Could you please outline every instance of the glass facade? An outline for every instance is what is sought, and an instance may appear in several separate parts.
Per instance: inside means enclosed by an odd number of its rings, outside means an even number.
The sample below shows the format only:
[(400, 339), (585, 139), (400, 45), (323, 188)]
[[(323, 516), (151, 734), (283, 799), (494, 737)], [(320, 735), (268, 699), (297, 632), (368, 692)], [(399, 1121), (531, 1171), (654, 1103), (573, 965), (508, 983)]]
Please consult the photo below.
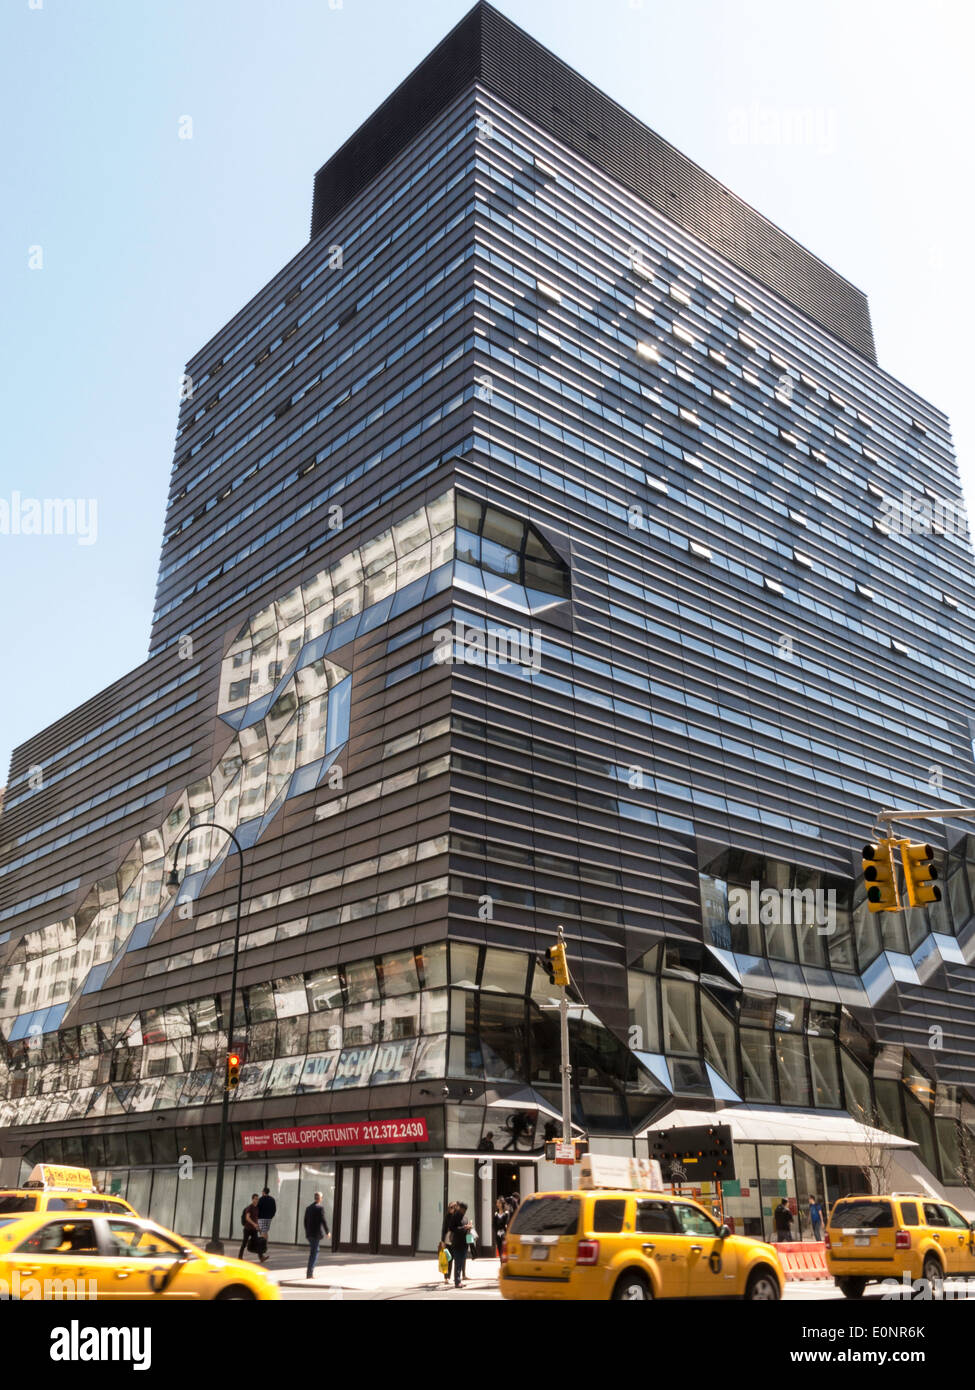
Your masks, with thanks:
[[(753, 1106), (851, 1116), (913, 1140), (923, 1163), (946, 1184), (970, 1186), (973, 1098), (967, 999), (975, 953), (975, 849), (961, 824), (930, 822), (944, 899), (929, 909), (874, 917), (864, 903), (858, 859), (880, 805), (972, 803), (975, 781), (968, 692), (975, 677), (975, 575), (966, 542), (944, 529), (908, 532), (883, 521), (903, 493), (960, 501), (946, 417), (876, 366), (865, 299), (729, 194), (733, 230), (698, 216), (696, 197), (663, 212), (608, 150), (580, 161), (567, 127), (536, 111), (537, 92), (470, 81), (419, 130), (405, 112), (400, 145), (366, 176), (381, 141), (367, 122), (360, 175), (343, 183), (331, 162), (316, 178), (316, 236), (187, 364), (148, 662), (14, 753), (0, 840), (0, 1165), (39, 1155), (88, 1162), (169, 1224), (207, 1226), (226, 1049), (245, 1058), (234, 1102), (228, 1230), (244, 1188), (273, 1184), (283, 1229), (294, 1230), (309, 1191), (325, 1191), (344, 1247), (435, 1247), (445, 1192), (472, 1200), (553, 1178), (541, 1155), (561, 1103), (552, 989), (537, 956), (563, 928), (573, 977), (573, 1124), (613, 1153), (668, 1110)], [(245, 1155), (241, 1133), (334, 1120), (425, 1119), (427, 1141)], [(736, 1219), (759, 1230), (778, 1197), (837, 1175), (813, 1156), (742, 1145)], [(239, 867), (241, 995), (228, 1018)], [(179, 1155), (190, 1157), (203, 1182), (180, 1186)], [(185, 830), (176, 892), (167, 887), (174, 847)], [(770, 263), (773, 242), (806, 280)], [(648, 150), (656, 137), (631, 125), (625, 138)], [(686, 188), (707, 177), (684, 160)]]

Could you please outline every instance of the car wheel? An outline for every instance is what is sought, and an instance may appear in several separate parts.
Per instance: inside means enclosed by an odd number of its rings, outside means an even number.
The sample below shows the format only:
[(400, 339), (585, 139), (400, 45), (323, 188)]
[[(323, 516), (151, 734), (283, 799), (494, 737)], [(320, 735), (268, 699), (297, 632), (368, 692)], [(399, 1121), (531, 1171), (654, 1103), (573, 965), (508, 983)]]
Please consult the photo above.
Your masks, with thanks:
[(250, 1289), (243, 1285), (231, 1285), (221, 1290), (215, 1297), (215, 1301), (254, 1301), (256, 1296)]
[(846, 1298), (855, 1299), (862, 1298), (867, 1282), (866, 1278), (860, 1277), (842, 1277), (836, 1279), (836, 1283), (840, 1290)]
[(644, 1276), (637, 1272), (629, 1272), (621, 1276), (614, 1289), (612, 1296), (614, 1300), (641, 1301), (651, 1300), (652, 1296), (649, 1286)]
[(764, 1267), (752, 1272), (748, 1280), (744, 1295), (744, 1301), (778, 1301), (781, 1295), (778, 1282), (773, 1273)]
[(929, 1254), (925, 1256), (922, 1269), (922, 1278), (933, 1285), (935, 1281), (943, 1279), (944, 1273), (941, 1263), (937, 1256)]

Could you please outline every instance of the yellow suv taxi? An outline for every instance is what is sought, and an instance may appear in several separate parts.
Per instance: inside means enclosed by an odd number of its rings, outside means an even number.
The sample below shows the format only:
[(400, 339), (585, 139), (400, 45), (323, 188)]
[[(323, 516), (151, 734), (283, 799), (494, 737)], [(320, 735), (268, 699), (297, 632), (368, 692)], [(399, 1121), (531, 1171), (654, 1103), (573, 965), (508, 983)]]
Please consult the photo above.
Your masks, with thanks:
[(932, 1283), (947, 1276), (975, 1274), (975, 1222), (971, 1222), (950, 1203), (919, 1193), (895, 1193), (887, 1195), (850, 1196), (837, 1201), (831, 1210), (825, 1239), (827, 1268), (846, 1298), (860, 1298), (868, 1282), (885, 1279), (923, 1278)]
[(279, 1289), (259, 1265), (208, 1253), (155, 1223), (130, 1214), (53, 1212), (49, 1210), (5, 1218), (0, 1228), (0, 1298), (16, 1301), (55, 1299), (171, 1302), (185, 1300), (278, 1300)]
[(123, 1198), (98, 1192), (95, 1188), (90, 1170), (60, 1165), (40, 1164), (34, 1166), (24, 1187), (0, 1189), (0, 1227), (15, 1217), (29, 1213), (49, 1211), (72, 1212), (106, 1212), (135, 1215), (134, 1209)]
[(784, 1290), (784, 1277), (775, 1248), (751, 1238), (734, 1235), (693, 1200), (660, 1192), (598, 1189), (537, 1194), (523, 1199), (509, 1225), (499, 1278), (501, 1294), (507, 1299), (582, 1300), (586, 1301), (685, 1298), (740, 1298), (759, 1301), (780, 1300)]

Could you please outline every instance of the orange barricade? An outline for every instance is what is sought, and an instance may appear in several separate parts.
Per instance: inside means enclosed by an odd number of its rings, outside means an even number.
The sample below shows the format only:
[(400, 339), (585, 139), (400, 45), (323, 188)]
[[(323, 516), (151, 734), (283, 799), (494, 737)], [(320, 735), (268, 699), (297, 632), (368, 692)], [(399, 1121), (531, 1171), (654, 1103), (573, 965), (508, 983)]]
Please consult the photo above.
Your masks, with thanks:
[(790, 1242), (775, 1245), (787, 1281), (818, 1280), (831, 1278), (825, 1260), (825, 1244), (814, 1242)]

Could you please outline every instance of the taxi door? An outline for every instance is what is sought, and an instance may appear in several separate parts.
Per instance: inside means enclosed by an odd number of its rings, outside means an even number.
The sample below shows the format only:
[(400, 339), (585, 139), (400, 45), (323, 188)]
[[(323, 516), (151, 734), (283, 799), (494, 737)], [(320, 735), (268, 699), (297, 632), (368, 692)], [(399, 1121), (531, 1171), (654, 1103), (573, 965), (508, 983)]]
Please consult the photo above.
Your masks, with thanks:
[(688, 1268), (686, 1243), (674, 1215), (672, 1202), (640, 1197), (636, 1202), (635, 1229), (643, 1256), (654, 1263), (659, 1279), (659, 1296), (663, 1298), (681, 1298), (687, 1295)]
[(946, 1267), (949, 1274), (967, 1275), (975, 1272), (975, 1248), (969, 1223), (961, 1213), (946, 1203), (939, 1204), (945, 1220), (945, 1227), (939, 1232), (946, 1259)]
[[(53, 1300), (101, 1298), (105, 1261), (102, 1255), (94, 1222), (87, 1218), (51, 1218), (33, 1230), (31, 1234), (11, 1256), (11, 1269), (18, 1272), (21, 1283), (21, 1296), (26, 1299), (36, 1297)], [(39, 1281), (37, 1294), (27, 1280)]]
[(707, 1213), (690, 1203), (678, 1202), (673, 1204), (673, 1212), (681, 1234), (679, 1238), (686, 1250), (687, 1272), (687, 1296), (693, 1298), (727, 1297), (738, 1292), (738, 1255), (733, 1243), (718, 1238), (718, 1225)]
[(111, 1268), (111, 1274), (106, 1276), (105, 1283), (115, 1291), (110, 1296), (117, 1298), (140, 1298), (170, 1301), (196, 1299), (204, 1295), (208, 1277), (200, 1259), (186, 1259), (182, 1250), (159, 1231), (141, 1226), (136, 1220), (109, 1218), (96, 1224), (104, 1227), (107, 1257), (104, 1263)]

